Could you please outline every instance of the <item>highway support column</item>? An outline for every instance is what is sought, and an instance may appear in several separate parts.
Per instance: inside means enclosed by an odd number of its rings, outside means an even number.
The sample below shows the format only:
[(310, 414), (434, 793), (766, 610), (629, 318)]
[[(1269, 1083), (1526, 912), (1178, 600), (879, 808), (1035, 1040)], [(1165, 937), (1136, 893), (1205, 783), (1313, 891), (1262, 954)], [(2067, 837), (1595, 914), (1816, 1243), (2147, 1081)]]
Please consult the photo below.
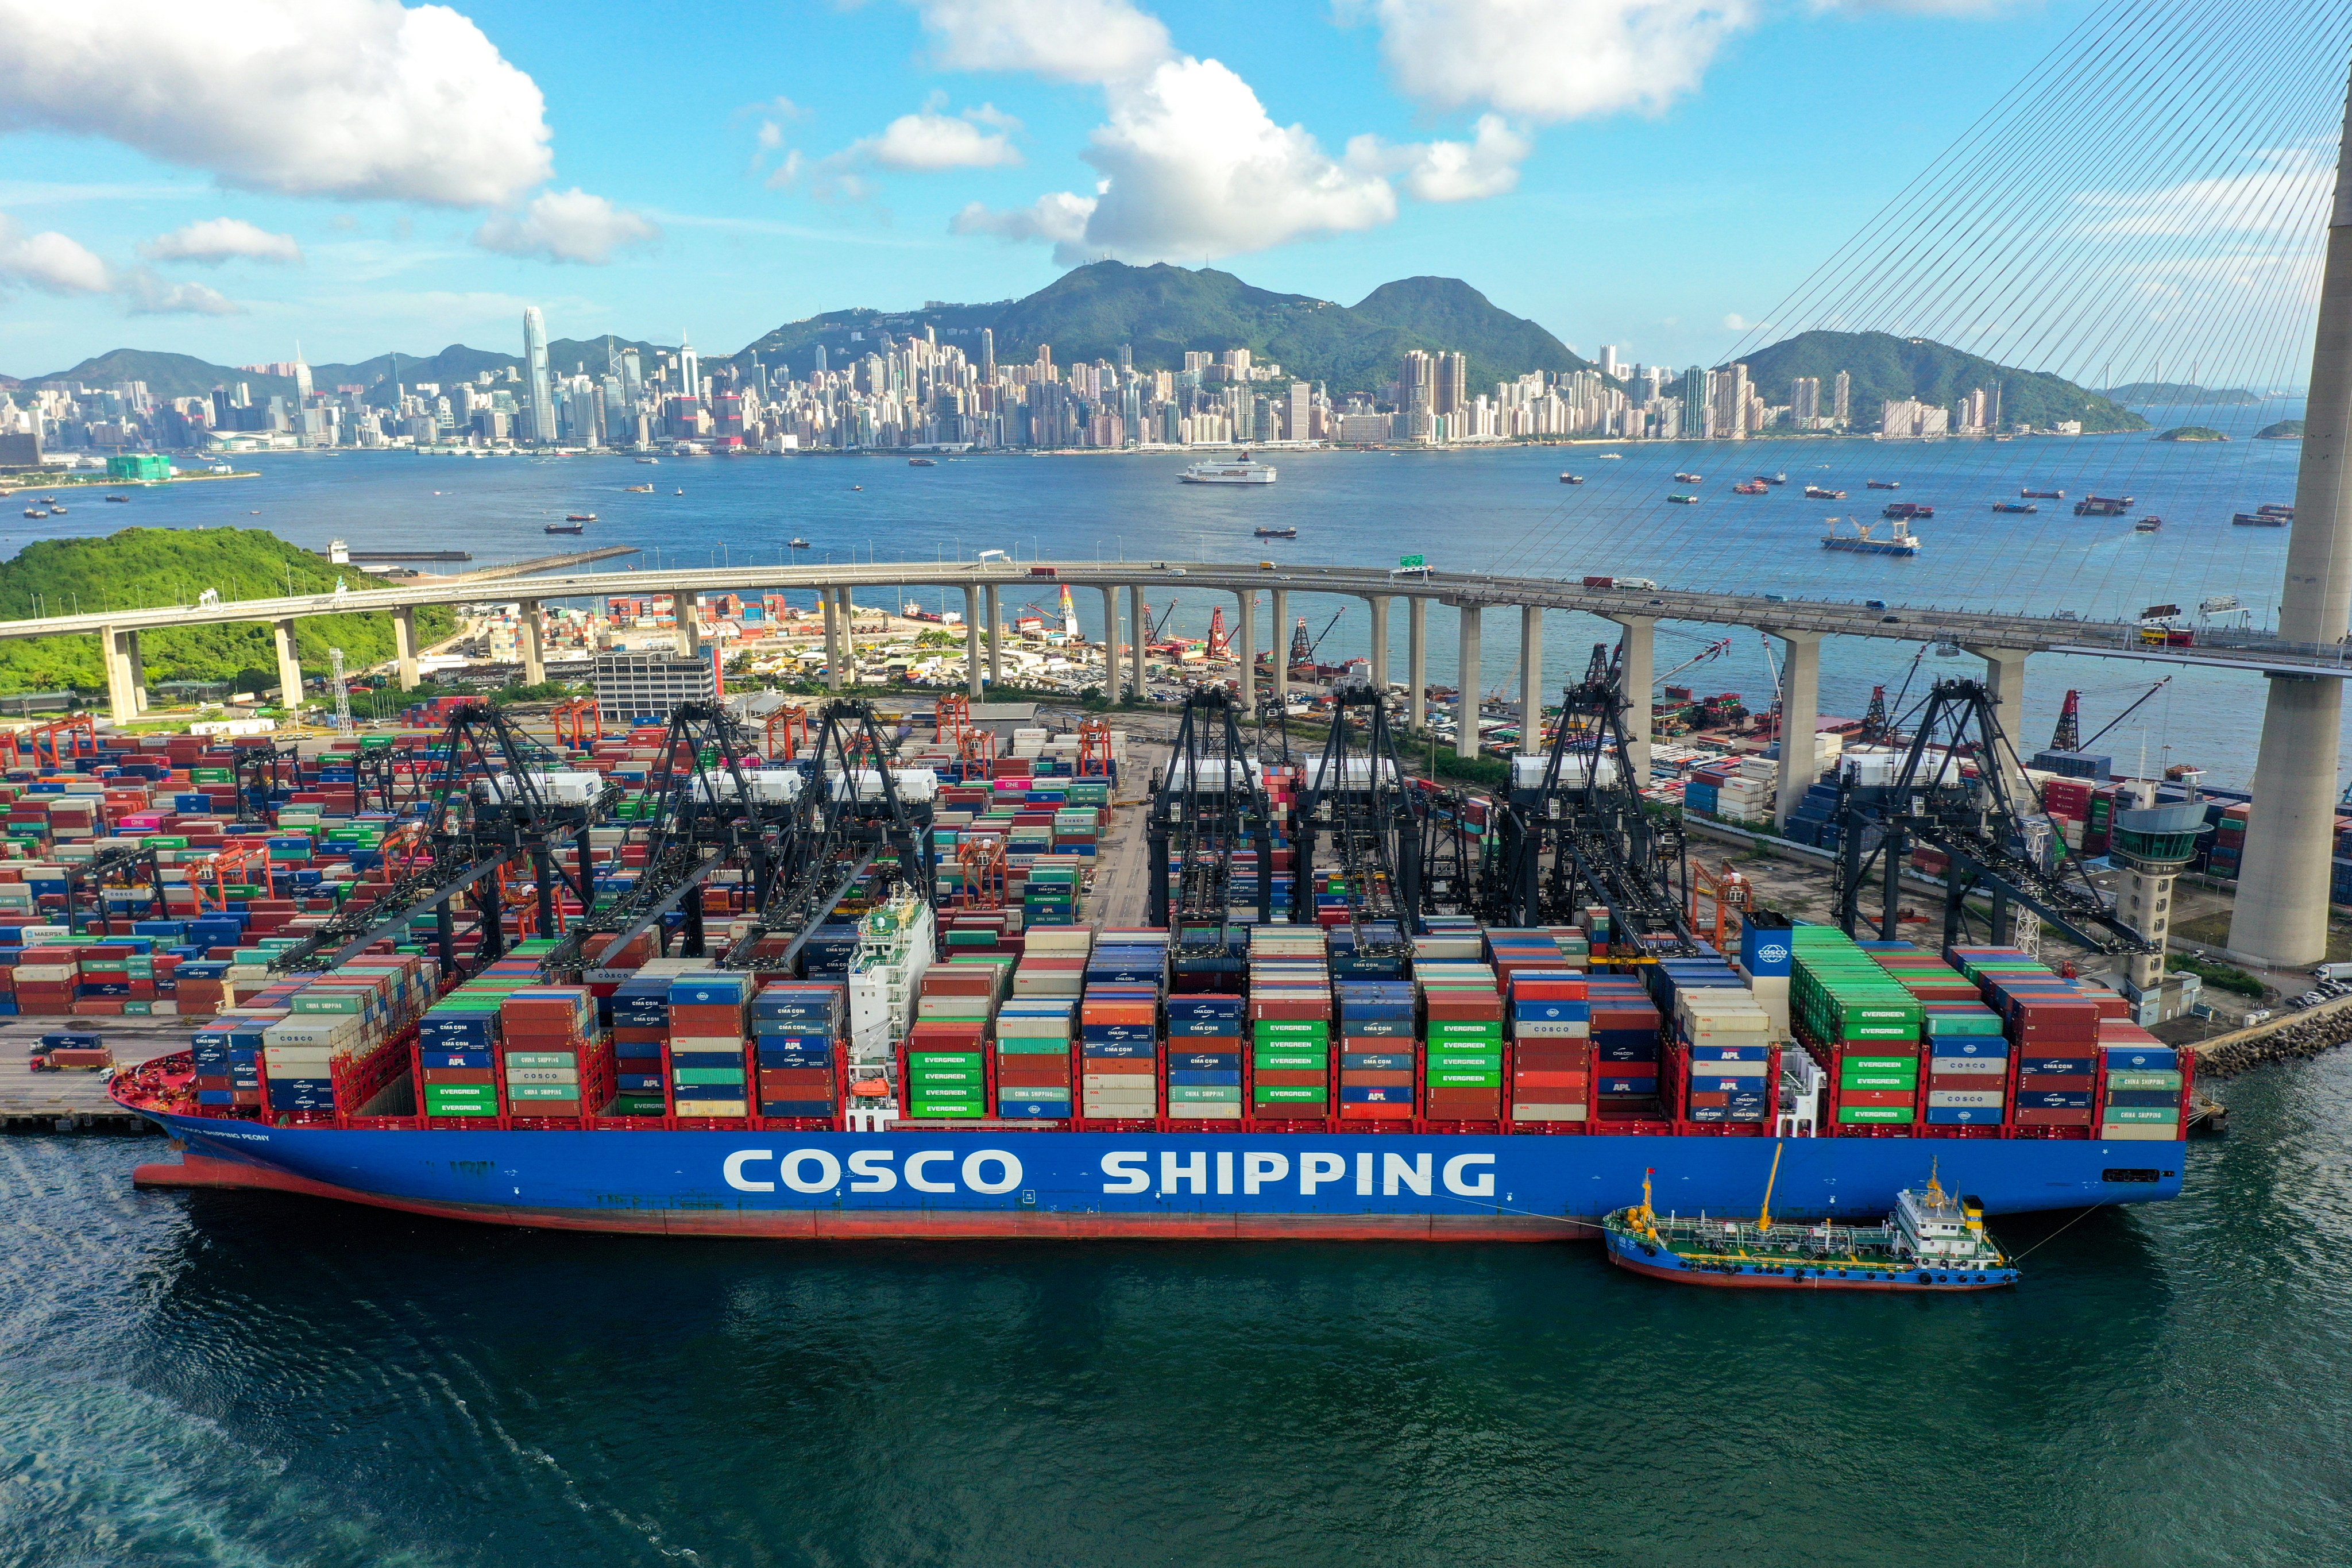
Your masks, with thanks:
[(1778, 784), (1773, 821), (1776, 826), (1785, 826), (1819, 776), (1816, 760), (1821, 632), (1767, 629), (1784, 642)]
[(1271, 635), (1269, 646), (1273, 699), (1277, 711), (1286, 711), (1290, 683), (1290, 645), (1288, 590), (1277, 587), (1269, 592)]
[(1106, 701), (1116, 704), (1123, 694), (1120, 656), (1120, 617), (1118, 586), (1105, 586), (1100, 591), (1103, 598), (1105, 663), (1101, 689)]
[(136, 628), (124, 633), (124, 647), (134, 708), (138, 713), (144, 714), (151, 706), (144, 668), (142, 633)]
[(682, 658), (695, 658), (700, 654), (699, 595), (680, 593), (674, 595), (677, 656)]
[(110, 626), (101, 627), (98, 635), (109, 697), (109, 717), (117, 724), (128, 724), (136, 719), (138, 709), (136, 691), (132, 681), (126, 639), (132, 635)]
[(521, 658), (523, 685), (537, 686), (546, 679), (542, 627), (542, 610), (540, 601), (525, 600), (520, 603), (518, 611), (519, 633), (518, 642)]
[(1001, 616), (1000, 587), (992, 584), (985, 586), (985, 635), (987, 653), (987, 680), (992, 684), (1002, 681)]
[(1427, 614), (1429, 599), (1414, 595), (1408, 599), (1408, 681), (1407, 726), (1410, 731), (1417, 732), (1426, 729), (1427, 650)]
[(1369, 645), (1370, 678), (1372, 688), (1385, 704), (1389, 695), (1390, 677), (1389, 640), (1391, 596), (1383, 595), (1366, 595), (1370, 617)]
[(1239, 609), (1236, 619), (1237, 653), (1239, 668), (1238, 690), (1241, 706), (1245, 715), (1255, 715), (1256, 694), (1255, 647), (1256, 643), (1255, 616), (1256, 597), (1255, 590), (1235, 590)]
[(1654, 617), (1633, 616), (1606, 616), (1622, 628), (1620, 689), (1625, 705), (1624, 724), (1627, 769), (1636, 787), (1646, 787), (1651, 781), (1650, 758), (1654, 730), (1653, 692), (1654, 681)]
[(832, 590), (835, 599), (839, 641), (837, 664), (841, 684), (852, 686), (859, 684), (855, 647), (854, 618), (855, 615), (854, 590), (847, 585)]
[(281, 706), (290, 712), (301, 704), (303, 694), (302, 676), (299, 659), (295, 618), (287, 618), (273, 623), (273, 636), (278, 666)]
[[(2027, 651), (1991, 646), (1968, 646), (1967, 651), (1983, 659), (1987, 667), (1985, 685), (1996, 710), (1996, 716), (2020, 764), (2035, 751), (2022, 733)], [(2040, 811), (2031, 790), (2021, 778), (2013, 778), (2011, 786), (2022, 795), (2012, 802), (2015, 809), (2030, 815)]]
[(1536, 605), (1522, 606), (1519, 654), (1519, 675), (1521, 693), (1519, 754), (1541, 754), (1544, 749), (1542, 731), (1545, 690), (1543, 651), (1543, 609)]
[(977, 584), (964, 584), (963, 591), (965, 603), (967, 684), (967, 696), (977, 701), (983, 696), (982, 664), (981, 639), (983, 592)]
[[(2272, 673), (2252, 787), (2253, 799), (2228, 942), (2231, 956), (2272, 965), (2302, 966), (2325, 958), (2343, 686), (2338, 677)], [(2279, 636), (2291, 642), (2340, 645), (2352, 617), (2352, 95), (2349, 96), (2326, 256), (2295, 501), (2279, 614)]]
[(829, 586), (819, 589), (819, 606), (823, 618), (826, 670), (826, 685), (828, 691), (837, 693), (843, 687), (843, 639), (838, 590)]
[(1457, 713), (1455, 755), (1462, 760), (1475, 759), (1479, 753), (1479, 715), (1482, 681), (1481, 664), (1482, 606), (1466, 603), (1460, 605), (1459, 642), (1457, 664)]
[(394, 637), (397, 679), (401, 690), (414, 690), (421, 682), (421, 670), (417, 640), (415, 606), (402, 606), (391, 612)]
[(1131, 687), (1133, 695), (1139, 700), (1147, 699), (1146, 630), (1150, 610), (1143, 584), (1129, 585), (1129, 620), (1132, 631), (1132, 657)]

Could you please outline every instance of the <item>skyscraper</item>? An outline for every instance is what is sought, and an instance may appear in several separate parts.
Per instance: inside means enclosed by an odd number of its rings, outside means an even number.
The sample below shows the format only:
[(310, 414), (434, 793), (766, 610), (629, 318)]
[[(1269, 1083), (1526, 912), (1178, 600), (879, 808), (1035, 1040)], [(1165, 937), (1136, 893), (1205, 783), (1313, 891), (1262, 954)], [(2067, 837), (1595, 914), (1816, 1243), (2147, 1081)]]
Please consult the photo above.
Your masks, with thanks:
[(543, 316), (539, 307), (527, 307), (523, 313), (524, 343), (532, 440), (543, 444), (553, 444), (556, 430), (549, 373), (547, 342)]
[(1433, 411), (1442, 415), (1455, 415), (1465, 412), (1468, 406), (1466, 384), (1466, 356), (1459, 352), (1440, 353), (1435, 357), (1434, 367), (1436, 382)]
[(826, 348), (820, 342), (814, 350), (814, 358), (811, 374), (813, 377), (825, 374), (828, 370), (828, 361)]
[(1434, 363), (1433, 356), (1424, 351), (1415, 350), (1407, 353), (1402, 358), (1400, 378), (1400, 407), (1407, 413), (1432, 411), (1434, 398)]
[[(981, 335), (981, 379), (983, 384), (993, 384), (996, 370), (992, 328), (982, 328)], [(820, 370), (823, 365), (823, 350), (821, 346), (818, 350)]]
[(1622, 372), (1615, 345), (1604, 343), (1600, 350), (1599, 367), (1603, 374), (1614, 378), (1622, 379)]
[(1709, 411), (1709, 426), (1706, 433), (1710, 438), (1745, 439), (1750, 432), (1750, 390), (1747, 364), (1736, 362), (1715, 376), (1715, 401)]
[(1310, 438), (1312, 424), (1312, 385), (1302, 378), (1290, 383), (1284, 433), (1287, 439), (1297, 441)]
[(698, 357), (682, 330), (680, 353), (681, 395), (690, 397), (698, 396), (702, 390)]
[(1851, 425), (1851, 374), (1842, 370), (1837, 374), (1834, 383), (1832, 417), (1839, 426)]
[(1792, 381), (1790, 412), (1790, 418), (1801, 422), (1819, 417), (1821, 384), (1818, 377), (1798, 377)]

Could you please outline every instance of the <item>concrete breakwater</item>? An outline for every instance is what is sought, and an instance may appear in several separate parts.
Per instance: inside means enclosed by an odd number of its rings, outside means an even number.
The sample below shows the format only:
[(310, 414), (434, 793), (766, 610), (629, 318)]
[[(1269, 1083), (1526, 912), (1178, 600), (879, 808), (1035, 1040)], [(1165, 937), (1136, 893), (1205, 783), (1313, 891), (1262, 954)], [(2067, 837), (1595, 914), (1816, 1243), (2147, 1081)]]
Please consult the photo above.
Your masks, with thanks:
[(2280, 1061), (2307, 1059), (2352, 1041), (2352, 1002), (2338, 1002), (2329, 1006), (2214, 1038), (2198, 1045), (2200, 1077), (2205, 1080), (2235, 1077), (2258, 1067)]

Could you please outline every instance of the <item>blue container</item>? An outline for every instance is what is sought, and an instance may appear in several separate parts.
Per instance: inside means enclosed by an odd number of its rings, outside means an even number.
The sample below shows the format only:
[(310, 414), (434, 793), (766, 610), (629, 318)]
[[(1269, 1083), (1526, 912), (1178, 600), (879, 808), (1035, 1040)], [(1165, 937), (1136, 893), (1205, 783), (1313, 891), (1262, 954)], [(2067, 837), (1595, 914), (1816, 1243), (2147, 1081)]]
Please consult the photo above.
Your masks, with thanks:
[(786, 1101), (764, 1100), (761, 1102), (761, 1115), (772, 1118), (830, 1118), (836, 1108), (830, 1100), (809, 1101)]

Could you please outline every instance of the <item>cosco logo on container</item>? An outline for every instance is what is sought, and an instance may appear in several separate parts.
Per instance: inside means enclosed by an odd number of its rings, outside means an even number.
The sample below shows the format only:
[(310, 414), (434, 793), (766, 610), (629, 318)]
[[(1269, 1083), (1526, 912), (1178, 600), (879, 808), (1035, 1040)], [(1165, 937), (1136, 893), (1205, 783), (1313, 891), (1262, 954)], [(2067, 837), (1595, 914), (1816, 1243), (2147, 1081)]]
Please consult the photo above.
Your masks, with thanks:
[[(1256, 1195), (1294, 1182), (1297, 1194), (1311, 1197), (1326, 1187), (1351, 1188), (1360, 1196), (1380, 1195), (1431, 1195), (1440, 1182), (1447, 1194), (1487, 1199), (1495, 1195), (1495, 1155), (1469, 1152), (1450, 1157), (1439, 1167), (1431, 1153), (1358, 1152), (1353, 1159), (1337, 1152), (1307, 1152), (1297, 1156), (1276, 1152), (1162, 1152), (1158, 1158), (1157, 1193), (1163, 1196), (1181, 1193)], [(1101, 1160), (1105, 1194), (1134, 1194), (1153, 1191), (1155, 1175), (1148, 1152), (1107, 1152)]]
[(1785, 945), (1775, 942), (1765, 942), (1759, 945), (1756, 954), (1761, 963), (1777, 963), (1788, 961), (1790, 956), (1790, 950)]
[[(961, 1156), (951, 1150), (920, 1150), (900, 1158), (894, 1149), (869, 1149), (852, 1152), (845, 1162), (849, 1193), (879, 1194), (904, 1187), (919, 1193), (950, 1194), (963, 1191), (992, 1195), (1010, 1192), (1022, 1184), (1024, 1172), (1020, 1158), (1006, 1151), (982, 1148)], [(731, 1152), (721, 1164), (724, 1179), (734, 1191), (772, 1194), (781, 1187), (799, 1194), (828, 1194), (842, 1187), (845, 1163), (828, 1150), (804, 1147), (780, 1154), (765, 1148)]]

